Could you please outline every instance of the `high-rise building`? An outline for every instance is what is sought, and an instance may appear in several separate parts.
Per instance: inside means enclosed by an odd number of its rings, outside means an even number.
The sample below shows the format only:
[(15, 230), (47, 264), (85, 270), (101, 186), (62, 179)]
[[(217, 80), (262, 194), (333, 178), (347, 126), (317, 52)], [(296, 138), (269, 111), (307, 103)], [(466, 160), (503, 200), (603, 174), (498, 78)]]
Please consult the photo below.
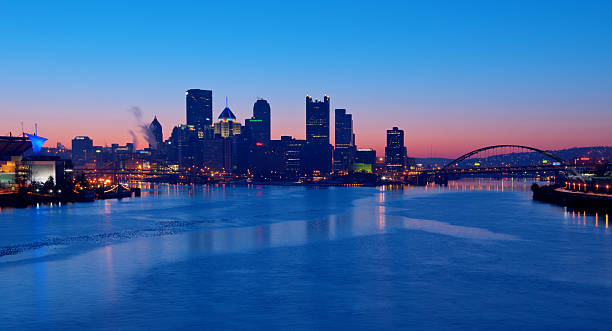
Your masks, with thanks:
[(163, 145), (163, 134), (162, 127), (156, 116), (155, 116), (149, 127), (149, 130), (152, 136), (153, 137), (149, 137), (149, 148), (158, 149)]
[(387, 130), (387, 145), (385, 149), (385, 163), (387, 171), (395, 173), (401, 172), (404, 170), (406, 162), (406, 148), (404, 145), (404, 131), (397, 128), (399, 127), (394, 127), (390, 130)]
[(319, 101), (318, 99), (313, 100), (310, 95), (306, 95), (306, 141), (310, 143), (320, 143), (329, 144), (329, 133), (330, 111), (330, 98), (325, 93), (323, 101)]
[(223, 138), (225, 138), (241, 134), (241, 124), (237, 121), (236, 117), (227, 105), (226, 106), (218, 118), (218, 122), (214, 126), (214, 131), (215, 135), (219, 135)]
[(352, 115), (346, 113), (346, 109), (335, 109), (335, 139), (334, 162), (334, 171), (339, 172), (347, 172), (351, 170), (354, 156), (354, 148), (355, 150)]
[(81, 165), (89, 161), (93, 156), (93, 140), (86, 136), (76, 136), (72, 141), (72, 160), (75, 165)]
[(258, 99), (255, 103), (253, 107), (253, 116), (251, 121), (256, 122), (260, 122), (259, 125), (254, 125), (252, 132), (253, 136), (257, 142), (261, 142), (264, 146), (268, 145), (271, 138), (271, 109), (269, 104), (266, 100), (262, 99)]
[(212, 108), (212, 90), (189, 89), (186, 93), (186, 117), (187, 125), (193, 126), (197, 132), (198, 138), (203, 139), (211, 129), (213, 123), (212, 116), (213, 113)]
[(330, 101), (329, 96), (325, 95), (323, 101), (313, 100), (311, 96), (307, 95), (306, 98), (306, 144), (304, 147), (304, 154), (303, 159), (304, 163), (304, 167), (307, 173), (323, 175), (327, 174), (331, 171), (332, 153), (333, 149), (329, 142)]

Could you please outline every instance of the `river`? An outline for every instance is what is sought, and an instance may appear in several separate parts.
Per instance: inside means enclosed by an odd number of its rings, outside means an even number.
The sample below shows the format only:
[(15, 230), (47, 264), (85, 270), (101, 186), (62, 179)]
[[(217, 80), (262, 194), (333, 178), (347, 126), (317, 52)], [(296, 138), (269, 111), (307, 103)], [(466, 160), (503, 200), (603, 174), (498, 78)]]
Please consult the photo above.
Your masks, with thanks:
[(453, 182), (447, 187), (415, 187), (402, 189), (357, 187), (245, 186), (198, 186), (144, 185), (142, 197), (60, 205), (44, 205), (23, 209), (0, 209), (0, 329), (130, 329), (137, 328), (160, 329), (194, 328), (203, 329), (449, 329), (611, 329), (612, 317), (612, 240), (607, 215), (590, 215), (530, 200), (529, 182), (472, 180)]

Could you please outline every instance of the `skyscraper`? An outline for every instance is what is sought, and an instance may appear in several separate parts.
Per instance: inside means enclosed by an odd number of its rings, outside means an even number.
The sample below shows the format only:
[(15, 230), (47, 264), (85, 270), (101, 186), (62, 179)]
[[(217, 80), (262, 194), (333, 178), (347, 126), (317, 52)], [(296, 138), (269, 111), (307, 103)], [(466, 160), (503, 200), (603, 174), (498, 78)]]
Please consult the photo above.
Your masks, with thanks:
[(346, 114), (346, 109), (335, 109), (335, 139), (334, 162), (334, 172), (347, 172), (352, 170), (352, 166), (354, 154), (354, 140), (352, 114)]
[(269, 104), (266, 100), (262, 99), (258, 99), (255, 103), (253, 107), (253, 117), (251, 120), (255, 122), (261, 122), (260, 125), (254, 125), (252, 134), (257, 142), (261, 142), (265, 146), (267, 146), (271, 138), (271, 109)]
[(225, 138), (241, 134), (241, 124), (237, 121), (236, 117), (233, 113), (228, 106), (226, 100), (226, 106), (218, 118), (218, 122), (214, 126), (214, 131), (215, 135), (219, 135), (223, 138)]
[(385, 149), (385, 163), (387, 171), (394, 173), (403, 172), (406, 162), (406, 148), (404, 145), (404, 131), (397, 128), (399, 127), (394, 127), (390, 130), (387, 130), (387, 145)]
[(329, 96), (325, 95), (323, 101), (313, 100), (308, 94), (306, 97), (306, 144), (304, 147), (304, 165), (306, 172), (315, 175), (325, 175), (331, 171), (332, 147), (329, 143), (329, 134), (330, 100)]
[(163, 134), (162, 127), (156, 116), (155, 116), (149, 127), (149, 131), (150, 131), (152, 137), (149, 137), (149, 148), (158, 149), (160, 149), (163, 144)]
[(189, 89), (186, 93), (186, 117), (187, 125), (191, 125), (195, 128), (200, 139), (204, 137), (207, 131), (210, 131), (213, 123), (212, 118), (212, 90)]
[(317, 99), (313, 100), (310, 95), (306, 95), (306, 141), (310, 143), (320, 143), (329, 144), (330, 101), (330, 97), (325, 94), (322, 102)]

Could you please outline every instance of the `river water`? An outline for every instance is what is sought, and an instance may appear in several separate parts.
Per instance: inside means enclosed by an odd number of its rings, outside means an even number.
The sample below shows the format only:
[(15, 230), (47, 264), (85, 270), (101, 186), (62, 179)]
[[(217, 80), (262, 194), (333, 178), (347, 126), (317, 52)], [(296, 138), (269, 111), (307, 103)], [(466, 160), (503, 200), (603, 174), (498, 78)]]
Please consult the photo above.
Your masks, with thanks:
[(144, 187), (142, 198), (0, 210), (0, 329), (82, 328), (93, 329), (175, 328), (222, 329), (465, 329), (611, 329), (612, 325), (612, 241), (607, 215), (590, 215), (532, 201), (528, 182), (504, 181), (458, 181), (446, 187), (392, 188), (334, 187), (325, 188), (262, 186), (242, 187), (161, 185)]

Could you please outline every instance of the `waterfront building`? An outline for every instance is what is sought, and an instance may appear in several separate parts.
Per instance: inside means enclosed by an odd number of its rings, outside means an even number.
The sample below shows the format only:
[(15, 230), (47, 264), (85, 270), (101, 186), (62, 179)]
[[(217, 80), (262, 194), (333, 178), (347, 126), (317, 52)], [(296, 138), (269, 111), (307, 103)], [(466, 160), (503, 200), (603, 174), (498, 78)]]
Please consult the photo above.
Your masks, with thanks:
[(404, 131), (397, 128), (399, 127), (394, 127), (390, 130), (387, 130), (387, 145), (385, 149), (385, 164), (387, 172), (396, 173), (402, 172), (405, 168), (406, 162), (406, 148), (404, 145)]
[(72, 141), (72, 160), (75, 165), (83, 165), (92, 159), (93, 155), (93, 140), (86, 136), (76, 136)]
[(212, 90), (190, 89), (186, 91), (186, 124), (194, 127), (196, 131), (198, 138), (203, 139), (208, 135), (213, 123), (212, 116), (213, 112), (212, 101)]
[(22, 159), (20, 163), (26, 167), (24, 169), (29, 170), (29, 175), (28, 182), (31, 183), (35, 182), (40, 183), (45, 183), (49, 178), (53, 179), (55, 185), (60, 186), (64, 186), (71, 177), (72, 176), (73, 168), (71, 160), (61, 159), (55, 156), (47, 156), (33, 155)]
[(352, 170), (352, 166), (355, 150), (353, 127), (352, 115), (346, 113), (346, 109), (335, 109), (335, 138), (334, 161), (334, 172), (347, 172)]

